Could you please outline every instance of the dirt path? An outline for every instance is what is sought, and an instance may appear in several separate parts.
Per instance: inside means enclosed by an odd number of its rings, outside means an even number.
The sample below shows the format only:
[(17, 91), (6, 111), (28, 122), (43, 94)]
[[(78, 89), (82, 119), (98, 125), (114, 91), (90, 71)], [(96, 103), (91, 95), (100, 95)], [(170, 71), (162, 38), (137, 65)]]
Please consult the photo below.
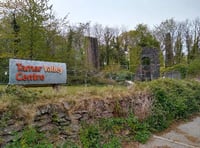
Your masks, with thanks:
[(177, 125), (178, 124), (175, 124), (164, 132), (159, 134), (153, 135), (149, 141), (145, 144), (132, 143), (126, 144), (122, 147), (125, 148), (200, 148), (200, 115), (197, 115), (197, 116), (191, 119), (187, 122), (182, 122)]

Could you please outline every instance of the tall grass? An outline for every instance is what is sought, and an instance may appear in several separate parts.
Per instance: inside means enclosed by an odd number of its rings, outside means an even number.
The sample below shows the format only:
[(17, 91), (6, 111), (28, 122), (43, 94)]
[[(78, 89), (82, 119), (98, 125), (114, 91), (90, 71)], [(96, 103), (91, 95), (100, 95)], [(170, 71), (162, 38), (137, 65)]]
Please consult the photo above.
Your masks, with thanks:
[(54, 89), (51, 87), (32, 87), (12, 86), (0, 85), (0, 108), (9, 104), (12, 103), (23, 105), (30, 104), (50, 103), (54, 102), (58, 102), (66, 100), (72, 100), (76, 101), (81, 99), (96, 98), (96, 96), (101, 97), (103, 98), (108, 96), (112, 96), (116, 94), (126, 92), (127, 88), (123, 86), (60, 86), (59, 89)]

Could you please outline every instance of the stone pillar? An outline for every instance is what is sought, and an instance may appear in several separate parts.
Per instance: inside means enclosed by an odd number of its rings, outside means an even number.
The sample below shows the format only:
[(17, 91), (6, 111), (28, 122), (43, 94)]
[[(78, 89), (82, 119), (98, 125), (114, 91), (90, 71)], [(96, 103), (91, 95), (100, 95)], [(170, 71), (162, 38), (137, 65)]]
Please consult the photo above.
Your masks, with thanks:
[(86, 58), (87, 66), (89, 66), (89, 68), (98, 70), (100, 67), (99, 56), (99, 52), (97, 38), (91, 37), (86, 37), (85, 47), (86, 53)]

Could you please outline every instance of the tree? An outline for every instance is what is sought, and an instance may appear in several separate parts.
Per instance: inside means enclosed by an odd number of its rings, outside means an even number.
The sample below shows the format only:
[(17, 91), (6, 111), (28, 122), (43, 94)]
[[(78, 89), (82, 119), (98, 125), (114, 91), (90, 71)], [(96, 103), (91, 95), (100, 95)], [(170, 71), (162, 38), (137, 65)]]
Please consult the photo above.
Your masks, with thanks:
[(104, 35), (102, 36), (104, 36), (105, 50), (106, 56), (105, 54), (106, 60), (106, 65), (109, 65), (110, 63), (110, 57), (111, 52), (111, 48), (110, 44), (111, 46), (111, 41), (113, 37), (113, 33), (114, 33), (112, 29), (113, 28), (105, 27), (104, 31)]
[(16, 56), (14, 54), (14, 48), (16, 49), (18, 47), (14, 47), (14, 41), (15, 38), (13, 28), (11, 26), (11, 18), (13, 17), (9, 16), (11, 17), (2, 18), (0, 21), (0, 58), (8, 58)]
[[(165, 54), (165, 59), (163, 60), (168, 60), (164, 62), (165, 64), (165, 66), (173, 65), (173, 60), (174, 46), (176, 41), (176, 37), (178, 32), (178, 23), (172, 18), (170, 19), (168, 19), (162, 22), (161, 23), (161, 24), (155, 27), (154, 32), (153, 30), (154, 35), (159, 42), (160, 44), (160, 48), (163, 53), (164, 56)], [(167, 50), (169, 51), (166, 51)], [(166, 55), (167, 54), (169, 55)]]
[(190, 58), (193, 60), (198, 57), (199, 57), (200, 53), (200, 46), (199, 48), (200, 44), (199, 46), (200, 40), (200, 19), (198, 18), (196, 18), (193, 22), (193, 27), (194, 25), (193, 30), (193, 35), (194, 33), (193, 39), (193, 43), (190, 54)]
[(20, 32), (19, 36), (21, 39), (21, 47), (19, 53), (20, 55), (26, 57), (27, 55), (31, 59), (39, 59), (40, 57), (41, 50), (44, 50), (46, 46), (45, 45), (45, 25), (47, 24), (50, 17), (50, 12), (53, 6), (49, 6), (48, 3), (49, 0), (6, 0), (0, 3), (0, 7), (2, 8), (4, 13), (4, 17), (9, 17), (9, 13), (14, 12), (15, 12), (17, 21), (20, 27)]
[(182, 32), (184, 41), (186, 46), (187, 61), (188, 65), (189, 64), (191, 59), (191, 53), (192, 41), (192, 37), (193, 39), (191, 32), (192, 32), (191, 29), (191, 25), (192, 25), (190, 21), (189, 20), (185, 20), (182, 24), (183, 24), (183, 28)]
[(179, 32), (175, 43), (174, 52), (175, 53), (174, 62), (176, 64), (180, 64), (183, 57), (182, 47), (183, 49), (182, 40), (181, 33)]
[(141, 59), (140, 60), (141, 54), (140, 56), (141, 51), (144, 47), (153, 48), (157, 48), (159, 51), (159, 43), (148, 28), (147, 25), (141, 24), (139, 24), (136, 28), (136, 30), (129, 31), (128, 36), (130, 52), (130, 67), (131, 71), (135, 72), (137, 69)]
[(165, 47), (165, 67), (169, 67), (173, 65), (173, 60), (174, 60), (172, 47), (172, 43), (171, 34), (169, 33), (167, 33), (165, 37), (164, 43)]

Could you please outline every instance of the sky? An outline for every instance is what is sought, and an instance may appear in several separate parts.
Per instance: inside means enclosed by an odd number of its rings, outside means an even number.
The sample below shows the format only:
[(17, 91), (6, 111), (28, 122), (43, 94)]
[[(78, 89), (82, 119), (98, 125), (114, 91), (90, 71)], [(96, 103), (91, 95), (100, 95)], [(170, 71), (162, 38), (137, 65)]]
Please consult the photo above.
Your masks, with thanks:
[(103, 26), (116, 27), (124, 27), (130, 29), (134, 29), (138, 23), (147, 24), (151, 28), (159, 24), (167, 19), (171, 19), (172, 18), (177, 21), (183, 21), (187, 19), (192, 20), (200, 16), (200, 0), (50, 0), (50, 4), (53, 4), (53, 9), (57, 17), (65, 17), (68, 13), (68, 19), (71, 24), (91, 22), (89, 23), (93, 24), (97, 24), (95, 23), (102, 24)]

